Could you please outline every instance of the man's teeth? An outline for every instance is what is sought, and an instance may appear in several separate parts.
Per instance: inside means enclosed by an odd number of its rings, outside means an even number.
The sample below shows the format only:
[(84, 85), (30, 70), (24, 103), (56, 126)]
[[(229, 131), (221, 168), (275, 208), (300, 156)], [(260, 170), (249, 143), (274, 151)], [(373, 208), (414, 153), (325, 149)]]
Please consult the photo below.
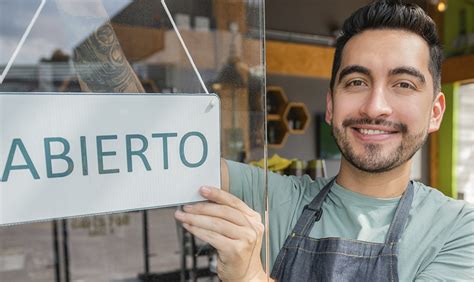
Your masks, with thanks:
[(378, 130), (366, 129), (358, 129), (360, 133), (364, 134), (365, 135), (370, 135), (383, 134), (387, 134), (390, 132)]

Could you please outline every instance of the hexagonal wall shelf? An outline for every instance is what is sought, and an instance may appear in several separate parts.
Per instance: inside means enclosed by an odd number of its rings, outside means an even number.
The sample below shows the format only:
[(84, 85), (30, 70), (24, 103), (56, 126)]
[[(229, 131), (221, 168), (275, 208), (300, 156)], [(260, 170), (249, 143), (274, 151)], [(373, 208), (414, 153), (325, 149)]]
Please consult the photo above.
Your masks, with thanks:
[(270, 148), (282, 148), (285, 144), (289, 134), (303, 134), (307, 128), (310, 122), (310, 115), (304, 103), (292, 102), (289, 103), (286, 95), (283, 89), (277, 86), (267, 86), (267, 114), (268, 126), (267, 130), (268, 144)]
[(310, 122), (310, 116), (309, 112), (304, 103), (290, 102), (287, 107), (284, 113), (283, 117), (283, 121), (287, 124), (290, 134), (303, 134), (307, 128)]
[(288, 137), (289, 131), (286, 123), (282, 120), (270, 120), (268, 121), (267, 132), (268, 136), (267, 137), (269, 147), (274, 148), (280, 148), (284, 146)]
[(286, 108), (288, 103), (288, 99), (284, 91), (281, 87), (272, 86), (268, 86), (266, 91), (267, 97), (267, 106), (268, 120), (280, 120)]

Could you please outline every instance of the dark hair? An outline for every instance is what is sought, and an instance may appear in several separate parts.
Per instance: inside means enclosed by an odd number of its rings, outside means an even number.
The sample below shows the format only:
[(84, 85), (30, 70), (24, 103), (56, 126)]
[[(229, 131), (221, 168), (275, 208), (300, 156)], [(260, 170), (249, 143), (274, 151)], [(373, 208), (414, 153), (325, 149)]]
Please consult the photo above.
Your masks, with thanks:
[(420, 7), (415, 4), (402, 3), (402, 0), (377, 0), (361, 8), (355, 12), (344, 22), (341, 35), (337, 38), (330, 87), (331, 91), (333, 90), (337, 73), (340, 67), (342, 54), (344, 48), (347, 42), (354, 36), (366, 30), (383, 29), (399, 29), (412, 32), (420, 36), (427, 42), (430, 52), (430, 58), (429, 71), (433, 77), (435, 94), (439, 92), (441, 85), (441, 66), (443, 58), (443, 51), (438, 37), (435, 23)]

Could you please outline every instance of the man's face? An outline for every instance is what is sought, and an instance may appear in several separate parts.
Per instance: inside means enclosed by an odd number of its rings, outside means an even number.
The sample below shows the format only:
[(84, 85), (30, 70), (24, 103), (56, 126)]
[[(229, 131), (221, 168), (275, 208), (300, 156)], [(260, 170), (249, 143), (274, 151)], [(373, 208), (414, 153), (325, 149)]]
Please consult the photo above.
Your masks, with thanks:
[(365, 31), (350, 39), (344, 48), (340, 67), (332, 93), (328, 93), (327, 100), (326, 121), (333, 125), (333, 134), (345, 159), (358, 169), (368, 172), (385, 172), (406, 163), (423, 144), (429, 132), (436, 131), (439, 127), (445, 107), (443, 93), (438, 93), (434, 99), (433, 77), (429, 71), (430, 54), (428, 44), (419, 36), (408, 31), (386, 29)]

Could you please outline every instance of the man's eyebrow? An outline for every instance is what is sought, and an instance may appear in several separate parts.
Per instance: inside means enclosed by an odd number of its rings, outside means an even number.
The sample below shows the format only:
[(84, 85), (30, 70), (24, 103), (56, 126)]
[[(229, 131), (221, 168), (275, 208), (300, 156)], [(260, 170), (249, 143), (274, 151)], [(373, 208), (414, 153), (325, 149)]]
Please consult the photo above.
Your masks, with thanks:
[(360, 73), (365, 75), (370, 76), (371, 73), (369, 69), (365, 67), (358, 65), (350, 65), (341, 70), (339, 77), (339, 82), (346, 76), (353, 73)]
[(418, 80), (424, 84), (425, 84), (426, 80), (424, 75), (418, 70), (415, 68), (411, 67), (407, 67), (403, 66), (404, 67), (399, 67), (394, 69), (389, 72), (389, 75), (394, 75), (405, 74), (416, 77)]

